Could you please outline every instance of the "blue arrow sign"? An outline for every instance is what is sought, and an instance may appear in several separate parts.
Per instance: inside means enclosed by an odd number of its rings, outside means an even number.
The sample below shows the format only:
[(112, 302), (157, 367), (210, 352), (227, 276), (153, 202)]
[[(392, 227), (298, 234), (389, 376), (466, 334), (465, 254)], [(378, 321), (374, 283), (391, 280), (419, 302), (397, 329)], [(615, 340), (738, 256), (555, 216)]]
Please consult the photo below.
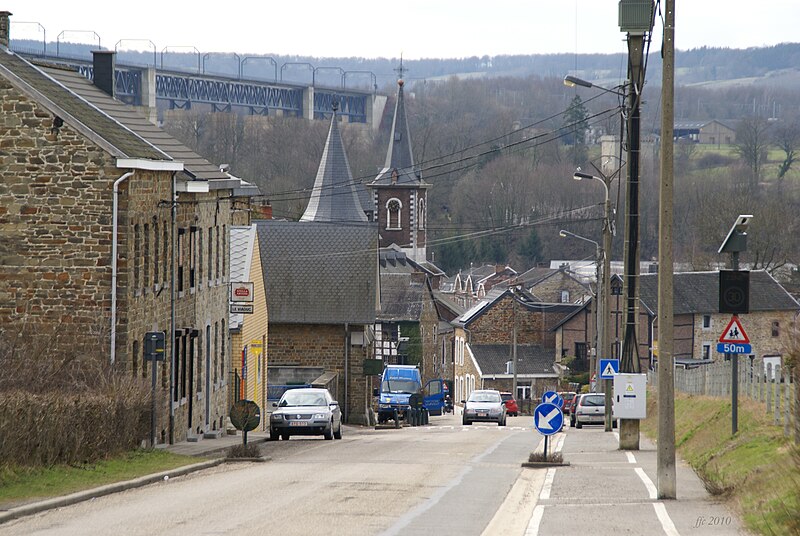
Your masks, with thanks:
[(542, 396), (542, 403), (548, 403), (556, 405), (561, 408), (563, 408), (564, 401), (562, 397), (557, 393), (553, 391), (546, 391)]
[(717, 352), (721, 353), (740, 354), (748, 354), (752, 353), (752, 344), (734, 343), (718, 343), (717, 348)]
[(560, 431), (563, 426), (563, 413), (560, 407), (551, 403), (541, 403), (534, 409), (534, 425), (541, 434), (547, 436), (552, 435)]
[(613, 379), (614, 375), (619, 373), (619, 359), (600, 359), (600, 379)]

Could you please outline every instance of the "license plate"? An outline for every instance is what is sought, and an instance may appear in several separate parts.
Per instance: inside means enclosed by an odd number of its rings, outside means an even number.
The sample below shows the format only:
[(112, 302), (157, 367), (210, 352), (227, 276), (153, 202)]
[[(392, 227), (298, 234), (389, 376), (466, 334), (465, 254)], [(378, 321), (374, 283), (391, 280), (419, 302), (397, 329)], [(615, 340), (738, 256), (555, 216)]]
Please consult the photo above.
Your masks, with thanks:
[(477, 417), (486, 417), (487, 415), (487, 413), (483, 412), (484, 413), (479, 412), (477, 415), (479, 416)]
[(299, 427), (308, 426), (308, 422), (304, 421), (292, 421), (288, 424), (293, 427)]

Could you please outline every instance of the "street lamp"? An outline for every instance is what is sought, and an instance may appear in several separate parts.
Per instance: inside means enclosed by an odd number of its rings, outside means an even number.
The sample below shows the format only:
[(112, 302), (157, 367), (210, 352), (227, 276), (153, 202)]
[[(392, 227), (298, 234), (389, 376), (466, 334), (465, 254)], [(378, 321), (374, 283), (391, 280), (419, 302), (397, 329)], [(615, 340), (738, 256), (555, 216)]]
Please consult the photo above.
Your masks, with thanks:
[[(612, 244), (612, 236), (614, 232), (609, 192), (609, 185), (614, 175), (599, 177), (583, 172), (578, 168), (573, 175), (574, 180), (597, 180), (603, 184), (605, 197), (604, 203), (602, 271), (598, 268), (598, 272), (602, 274), (602, 279), (598, 276), (598, 344), (600, 355), (596, 356), (593, 372), (599, 377), (602, 373), (599, 369), (599, 363), (602, 355), (606, 359), (611, 359), (611, 347), (610, 332), (611, 318), (609, 305), (610, 291), (610, 255)], [(612, 431), (612, 418), (611, 409), (612, 403), (611, 380), (603, 380), (603, 387), (605, 398), (605, 431)], [(598, 254), (598, 264), (601, 258)]]
[(612, 89), (606, 88), (604, 87), (571, 75), (566, 75), (563, 80), (564, 85), (568, 87), (574, 87), (578, 86), (586, 88), (596, 88), (602, 91), (610, 93), (619, 96), (624, 96), (624, 92), (620, 90), (625, 86), (623, 84)]
[[(606, 315), (607, 307), (607, 293), (602, 293), (600, 284), (601, 278), (601, 262), (604, 257), (602, 247), (598, 242), (565, 230), (559, 230), (559, 236), (563, 238), (570, 237), (585, 241), (594, 244), (596, 249), (596, 256), (595, 265), (596, 271), (597, 291), (595, 294), (595, 309), (596, 317), (594, 355), (590, 355), (590, 386), (591, 386), (591, 376), (597, 374), (598, 366), (598, 351), (604, 351), (603, 340), (600, 335), (602, 328), (607, 322), (603, 322), (603, 317)], [(596, 391), (594, 387), (590, 387), (593, 392)], [(601, 295), (606, 296), (606, 298), (601, 299)]]

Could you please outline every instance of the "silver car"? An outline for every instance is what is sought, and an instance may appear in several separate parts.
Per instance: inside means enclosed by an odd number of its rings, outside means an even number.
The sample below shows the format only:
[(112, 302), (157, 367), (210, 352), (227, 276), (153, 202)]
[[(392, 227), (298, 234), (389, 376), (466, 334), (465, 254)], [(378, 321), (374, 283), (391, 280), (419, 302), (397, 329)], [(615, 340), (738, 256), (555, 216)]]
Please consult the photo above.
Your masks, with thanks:
[(605, 412), (605, 397), (604, 393), (590, 393), (586, 394), (582, 394), (576, 403), (574, 417), (571, 422), (575, 427), (579, 429), (586, 424), (603, 424)]
[(278, 402), (272, 405), (274, 409), (270, 416), (270, 439), (274, 441), (279, 439), (288, 440), (291, 435), (323, 435), (326, 440), (341, 439), (342, 435), (342, 426), (341, 413), (338, 402), (334, 400), (327, 389), (319, 388), (300, 388), (287, 390)]
[(506, 426), (506, 407), (498, 390), (474, 390), (466, 401), (462, 401), (464, 404), (464, 411), (462, 421), (464, 425), (470, 425), (474, 422), (497, 422), (499, 426)]

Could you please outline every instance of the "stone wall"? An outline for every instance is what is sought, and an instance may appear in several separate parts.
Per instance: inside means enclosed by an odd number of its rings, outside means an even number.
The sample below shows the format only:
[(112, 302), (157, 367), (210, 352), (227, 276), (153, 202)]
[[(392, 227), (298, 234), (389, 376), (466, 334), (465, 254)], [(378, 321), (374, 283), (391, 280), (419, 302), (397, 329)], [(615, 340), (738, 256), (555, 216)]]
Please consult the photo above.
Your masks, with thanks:
[(570, 295), (565, 303), (575, 303), (583, 298), (591, 296), (591, 291), (575, 279), (562, 271), (559, 272), (530, 288), (529, 289), (534, 295), (545, 302), (552, 303), (564, 303), (562, 300), (562, 291), (567, 291)]

